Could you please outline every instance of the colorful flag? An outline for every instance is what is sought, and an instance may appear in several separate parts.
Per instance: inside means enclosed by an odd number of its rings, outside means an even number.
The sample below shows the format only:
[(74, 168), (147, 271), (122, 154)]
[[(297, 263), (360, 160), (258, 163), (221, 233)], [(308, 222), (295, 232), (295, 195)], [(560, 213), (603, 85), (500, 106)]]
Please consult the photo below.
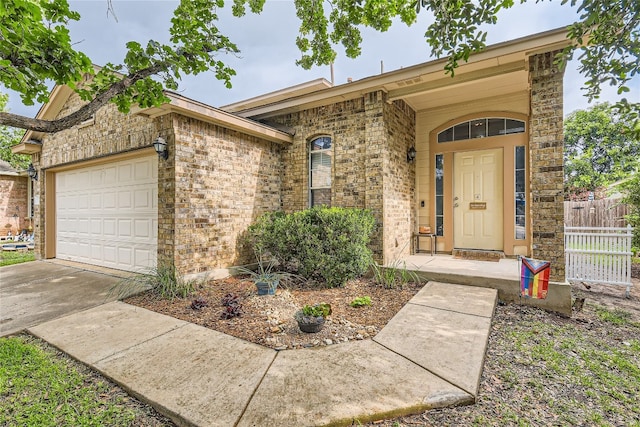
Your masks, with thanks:
[(550, 262), (546, 261), (531, 259), (522, 257), (521, 278), (521, 296), (540, 299), (545, 299), (548, 292), (548, 286), (550, 271)]

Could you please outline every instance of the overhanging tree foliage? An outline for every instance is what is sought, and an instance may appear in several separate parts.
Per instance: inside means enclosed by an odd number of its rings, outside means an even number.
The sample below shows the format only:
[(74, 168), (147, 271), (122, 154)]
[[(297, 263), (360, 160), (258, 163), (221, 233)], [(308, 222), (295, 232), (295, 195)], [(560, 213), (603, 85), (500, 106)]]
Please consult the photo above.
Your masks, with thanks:
[[(230, 88), (230, 78), (236, 73), (217, 58), (222, 53), (236, 53), (239, 49), (225, 36), (220, 34), (215, 24), (218, 18), (216, 10), (224, 5), (223, 0), (182, 0), (174, 12), (170, 34), (170, 45), (151, 40), (144, 45), (137, 41), (127, 42), (127, 53), (121, 64), (107, 63), (96, 73), (90, 59), (84, 53), (76, 51), (72, 46), (67, 25), (71, 20), (80, 20), (80, 15), (70, 9), (67, 0), (4, 0), (0, 12), (0, 83), (20, 93), (25, 105), (48, 101), (47, 80), (72, 87), (88, 104), (64, 118), (52, 121), (37, 120), (4, 112), (0, 114), (0, 124), (46, 132), (55, 132), (72, 126), (89, 118), (102, 106), (112, 100), (121, 112), (128, 112), (133, 103), (143, 108), (169, 102), (162, 89), (176, 89), (182, 74), (196, 74), (210, 70)], [(84, 78), (91, 75), (90, 81)]]
[(573, 195), (596, 190), (600, 188), (629, 177), (640, 165), (638, 158), (640, 154), (640, 140), (624, 130), (625, 126), (620, 117), (608, 103), (602, 103), (585, 110), (578, 110), (568, 115), (564, 122), (564, 156), (565, 194), (569, 199)]
[[(7, 162), (13, 167), (18, 170), (26, 170), (30, 162), (30, 156), (15, 154), (11, 151), (11, 147), (19, 143), (20, 139), (20, 135), (17, 129), (15, 129), (5, 126), (0, 125), (0, 159), (1, 159)], [(0, 112), (6, 111), (6, 107), (8, 100), (8, 95), (0, 93)]]
[[(50, 132), (69, 127), (91, 116), (98, 108), (111, 100), (125, 113), (133, 103), (144, 107), (166, 103), (162, 88), (175, 89), (182, 74), (197, 74), (210, 69), (228, 86), (234, 71), (218, 59), (220, 53), (236, 53), (238, 49), (229, 39), (218, 32), (216, 10), (224, 6), (224, 0), (181, 0), (172, 20), (170, 44), (128, 42), (128, 52), (120, 65), (108, 64), (85, 86), (78, 84), (86, 74), (94, 75), (90, 59), (73, 49), (66, 26), (69, 21), (80, 19), (78, 14), (70, 10), (66, 0), (4, 0), (0, 13), (0, 82), (22, 94), (24, 104), (47, 100), (46, 80), (50, 79), (59, 84), (66, 84), (76, 89), (89, 104), (66, 118), (53, 122), (38, 121), (0, 112), (0, 124)], [(298, 64), (306, 68), (331, 63), (336, 56), (335, 46), (341, 44), (348, 57), (357, 57), (360, 53), (362, 27), (385, 31), (398, 20), (408, 25), (415, 23), (418, 13), (433, 13), (434, 21), (426, 30), (425, 37), (435, 56), (450, 58), (445, 68), (452, 75), (457, 65), (485, 47), (487, 32), (482, 25), (497, 23), (498, 11), (515, 6), (513, 0), (296, 0), (294, 4), (301, 23), (296, 42), (302, 54)], [(587, 80), (585, 86), (589, 100), (598, 98), (604, 85), (614, 85), (621, 96), (628, 91), (629, 80), (638, 73), (640, 65), (640, 9), (636, 0), (560, 0), (568, 6), (578, 6), (579, 20), (567, 29), (573, 44), (557, 59), (564, 63), (578, 50), (581, 69)], [(622, 99), (616, 106), (634, 132), (640, 134), (640, 107)], [(266, 0), (233, 0), (233, 14), (243, 16), (248, 8), (255, 13), (261, 13)]]

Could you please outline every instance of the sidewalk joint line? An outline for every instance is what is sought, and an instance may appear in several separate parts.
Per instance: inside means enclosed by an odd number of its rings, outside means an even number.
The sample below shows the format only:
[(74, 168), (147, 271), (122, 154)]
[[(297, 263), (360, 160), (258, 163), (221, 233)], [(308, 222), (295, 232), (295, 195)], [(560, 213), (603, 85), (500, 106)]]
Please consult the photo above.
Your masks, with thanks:
[(471, 396), (475, 401), (476, 396), (472, 393), (467, 390), (463, 387), (458, 385), (447, 379), (435, 372), (426, 367), (419, 364), (413, 360), (398, 352), (392, 349), (377, 341), (374, 336), (372, 341), (391, 352), (399, 356), (413, 364), (428, 372), (447, 383), (461, 390)]
[(189, 322), (181, 321), (185, 323), (176, 327), (154, 336), (143, 341), (136, 342), (135, 344), (129, 347), (120, 350), (98, 360), (93, 363), (95, 365), (110, 358), (140, 346), (158, 338), (166, 335), (170, 333), (178, 330), (190, 324)]
[[(410, 300), (407, 304), (407, 305), (411, 304), (412, 305), (422, 307), (429, 308), (442, 311), (450, 312), (454, 313), (467, 315), (475, 317), (486, 318), (491, 319), (493, 318), (493, 314), (492, 314), (488, 316), (479, 314), (469, 313), (453, 309), (449, 309), (440, 307), (436, 307), (428, 304), (412, 302)], [(494, 307), (494, 312), (495, 310), (495, 305)]]
[(237, 420), (234, 424), (234, 427), (238, 425), (244, 416), (249, 406), (262, 383), (268, 373), (276, 359), (281, 351), (274, 350), (275, 355), (267, 367), (265, 371), (260, 380), (253, 391)]

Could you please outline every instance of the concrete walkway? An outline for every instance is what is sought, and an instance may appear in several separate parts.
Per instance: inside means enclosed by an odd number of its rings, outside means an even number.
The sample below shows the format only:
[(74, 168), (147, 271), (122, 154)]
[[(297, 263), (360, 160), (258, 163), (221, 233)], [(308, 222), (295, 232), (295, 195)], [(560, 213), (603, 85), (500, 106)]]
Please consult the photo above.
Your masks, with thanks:
[(134, 395), (149, 403), (180, 425), (197, 426), (298, 426), (345, 425), (421, 412), (428, 409), (475, 402), (498, 291), (492, 289), (430, 282), (371, 340), (357, 341), (310, 349), (276, 351), (202, 327), (120, 302), (113, 302), (29, 328), (29, 332), (43, 339), (114, 380)]

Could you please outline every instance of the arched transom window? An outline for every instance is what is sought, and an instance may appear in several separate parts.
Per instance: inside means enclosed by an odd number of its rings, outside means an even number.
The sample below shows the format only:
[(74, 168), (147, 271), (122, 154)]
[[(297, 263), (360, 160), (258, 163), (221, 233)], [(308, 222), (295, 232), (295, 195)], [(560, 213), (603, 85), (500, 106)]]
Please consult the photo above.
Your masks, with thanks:
[(518, 120), (506, 118), (481, 118), (459, 123), (438, 133), (437, 142), (442, 143), (480, 138), (498, 136), (525, 132), (525, 122)]

